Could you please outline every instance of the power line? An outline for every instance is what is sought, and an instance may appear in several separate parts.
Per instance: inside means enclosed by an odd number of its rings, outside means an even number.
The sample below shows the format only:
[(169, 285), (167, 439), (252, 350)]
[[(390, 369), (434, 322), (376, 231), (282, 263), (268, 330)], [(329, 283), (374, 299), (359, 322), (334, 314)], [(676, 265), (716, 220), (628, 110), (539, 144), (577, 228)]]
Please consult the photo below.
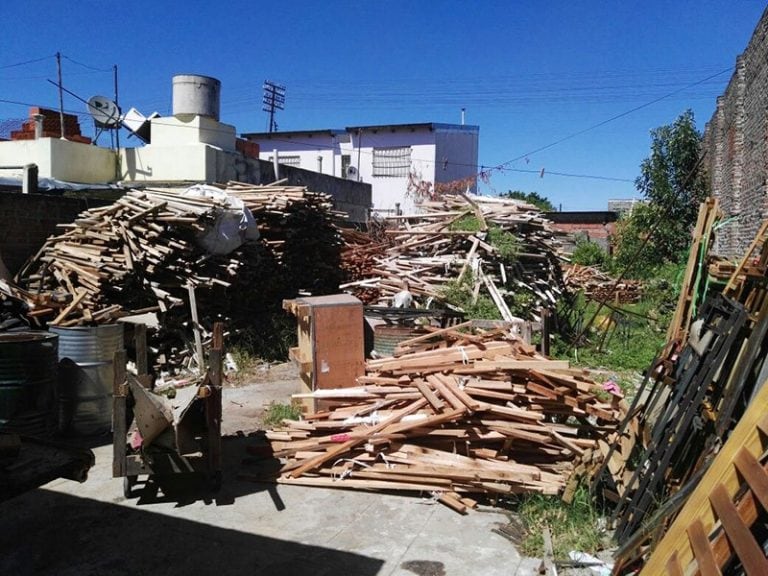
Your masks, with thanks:
[(69, 57), (63, 54), (62, 53), (62, 57), (72, 63), (85, 68), (98, 72), (113, 73), (113, 68), (106, 69), (100, 68), (80, 62)]
[(39, 58), (11, 64), (0, 66), (0, 70), (22, 66), (39, 62), (55, 58), (55, 55), (52, 55)]
[(578, 136), (595, 129), (640, 110), (648, 107), (682, 91), (701, 84), (732, 70), (734, 67), (730, 67), (701, 80), (669, 93), (607, 119), (584, 129), (568, 135), (544, 146), (535, 149), (503, 163), (492, 169), (501, 169), (507, 165), (553, 147)]

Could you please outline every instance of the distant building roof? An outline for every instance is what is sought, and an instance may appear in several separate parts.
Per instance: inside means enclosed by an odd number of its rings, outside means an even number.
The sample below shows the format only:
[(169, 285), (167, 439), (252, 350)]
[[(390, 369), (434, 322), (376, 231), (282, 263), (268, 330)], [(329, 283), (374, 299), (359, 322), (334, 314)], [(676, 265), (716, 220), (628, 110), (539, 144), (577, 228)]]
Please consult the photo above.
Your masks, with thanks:
[(296, 137), (306, 137), (311, 138), (314, 136), (331, 136), (343, 134), (346, 134), (346, 131), (342, 129), (317, 129), (315, 130), (304, 130), (286, 131), (245, 133), (241, 134), (241, 138), (276, 139), (280, 139)]
[(368, 131), (372, 132), (385, 131), (409, 130), (426, 129), (431, 131), (448, 129), (453, 130), (462, 130), (470, 132), (479, 132), (479, 126), (475, 125), (450, 124), (446, 123), (436, 123), (431, 122), (427, 123), (392, 124), (384, 125), (358, 126), (345, 127), (347, 132)]
[(613, 211), (562, 211), (558, 212), (548, 212), (544, 214), (546, 218), (554, 223), (596, 224), (607, 224), (618, 220), (618, 214)]
[(241, 138), (256, 139), (276, 139), (280, 140), (288, 138), (298, 137), (331, 136), (351, 133), (355, 133), (359, 131), (372, 132), (382, 132), (387, 131), (394, 132), (404, 130), (408, 130), (413, 131), (421, 129), (426, 129), (430, 131), (443, 130), (458, 130), (470, 132), (479, 132), (479, 126), (475, 125), (467, 125), (429, 122), (425, 123), (393, 124), (362, 126), (353, 126), (342, 129), (324, 129), (269, 132), (259, 132), (245, 133), (241, 134)]

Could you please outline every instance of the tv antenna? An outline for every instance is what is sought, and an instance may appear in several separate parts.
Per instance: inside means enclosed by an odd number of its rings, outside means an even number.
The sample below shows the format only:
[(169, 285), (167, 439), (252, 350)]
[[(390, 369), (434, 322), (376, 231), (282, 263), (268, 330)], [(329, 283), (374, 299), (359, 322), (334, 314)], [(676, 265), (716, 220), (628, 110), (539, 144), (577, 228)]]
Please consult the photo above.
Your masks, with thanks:
[(273, 132), (277, 130), (277, 124), (275, 120), (275, 114), (276, 110), (284, 110), (286, 88), (266, 79), (263, 86), (264, 91), (263, 100), (263, 111), (269, 112), (269, 133)]

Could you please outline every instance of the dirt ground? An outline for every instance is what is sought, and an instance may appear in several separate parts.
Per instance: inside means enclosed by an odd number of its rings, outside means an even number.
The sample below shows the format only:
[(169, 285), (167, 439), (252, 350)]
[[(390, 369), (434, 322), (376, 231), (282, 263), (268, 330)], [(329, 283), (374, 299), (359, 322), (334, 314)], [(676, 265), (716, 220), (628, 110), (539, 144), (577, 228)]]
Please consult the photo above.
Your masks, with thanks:
[(235, 377), (230, 377), (225, 384), (223, 399), (223, 410), (226, 415), (222, 424), (222, 434), (226, 436), (235, 434), (239, 432), (247, 434), (262, 428), (262, 419), (266, 408), (271, 403), (290, 403), (292, 394), (299, 392), (301, 384), (297, 367), (292, 363), (258, 363), (245, 374), (239, 374)]

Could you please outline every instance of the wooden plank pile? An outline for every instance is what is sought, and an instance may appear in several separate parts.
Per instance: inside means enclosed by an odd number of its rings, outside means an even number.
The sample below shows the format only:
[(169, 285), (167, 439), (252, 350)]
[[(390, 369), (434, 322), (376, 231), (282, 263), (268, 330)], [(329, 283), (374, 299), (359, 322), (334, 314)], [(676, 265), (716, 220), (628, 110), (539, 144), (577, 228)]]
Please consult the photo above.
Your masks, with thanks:
[(475, 503), (466, 494), (508, 495), (529, 492), (557, 494), (564, 490), (582, 456), (602, 442), (610, 442), (626, 406), (621, 396), (608, 394), (582, 370), (569, 369), (567, 362), (550, 360), (536, 353), (532, 347), (497, 330), (476, 334), (464, 332), (466, 325), (444, 329), (401, 343), (394, 356), (368, 361), (366, 374), (358, 379), (358, 387), (316, 391), (310, 394), (323, 408), (301, 420), (284, 420), (281, 425), (267, 433), (274, 455), (284, 462), (278, 474), (242, 474), (245, 478), (257, 480), (271, 479), (281, 483), (374, 490), (433, 491), (447, 505), (463, 512)]
[(641, 298), (643, 287), (641, 281), (625, 279), (617, 283), (613, 278), (603, 272), (598, 267), (573, 264), (569, 264), (563, 267), (565, 284), (571, 291), (582, 291), (586, 297), (597, 301), (611, 303), (618, 305), (638, 302)]
[[(186, 341), (193, 325), (207, 334), (216, 320), (226, 320), (232, 333), (254, 326), (271, 314), (280, 313), (281, 301), (305, 290), (318, 294), (335, 292), (341, 279), (339, 264), (342, 243), (330, 197), (301, 188), (276, 185), (256, 186), (232, 182), (225, 188), (230, 197), (240, 198), (254, 215), (261, 237), (258, 241), (249, 241), (227, 255), (210, 255), (196, 241), (225, 207), (222, 201), (198, 196), (181, 196), (182, 190), (131, 190), (111, 205), (84, 211), (74, 223), (62, 225), (62, 234), (49, 238), (5, 292), (27, 303), (29, 320), (38, 325), (76, 326), (115, 322), (120, 317), (152, 310), (161, 313), (161, 328), (152, 345), (165, 341), (160, 352), (171, 363), (190, 354)], [(191, 320), (191, 288), (194, 293), (200, 321)]]
[(558, 253), (560, 244), (546, 220), (528, 205), (513, 200), (464, 195), (447, 195), (436, 201), (425, 201), (420, 206), (422, 213), (385, 218), (389, 246), (381, 256), (373, 247), (369, 253), (358, 247), (345, 253), (347, 260), (346, 269), (354, 273), (343, 287), (370, 303), (370, 290), (378, 291), (378, 304), (388, 304), (394, 294), (402, 290), (404, 281), (408, 281), (410, 293), (423, 301), (430, 299), (444, 300), (447, 287), (465, 282), (475, 301), (482, 292), (489, 297), (498, 309), (500, 319), (513, 320), (512, 310), (526, 313), (528, 319), (539, 320), (538, 311), (542, 308), (552, 308), (565, 290)]

